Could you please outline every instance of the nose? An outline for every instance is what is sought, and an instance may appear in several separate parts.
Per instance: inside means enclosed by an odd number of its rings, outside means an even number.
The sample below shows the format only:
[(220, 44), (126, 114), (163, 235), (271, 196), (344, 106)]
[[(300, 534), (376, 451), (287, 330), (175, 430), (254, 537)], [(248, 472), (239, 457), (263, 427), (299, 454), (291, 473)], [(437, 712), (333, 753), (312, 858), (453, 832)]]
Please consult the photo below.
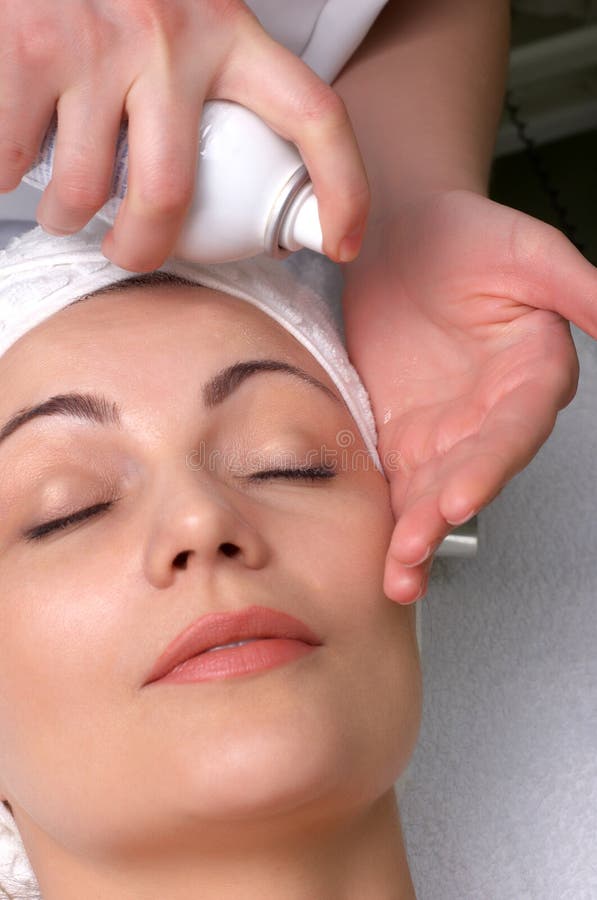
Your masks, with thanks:
[(154, 502), (153, 520), (145, 551), (145, 569), (148, 580), (156, 587), (166, 587), (176, 575), (176, 570), (185, 570), (192, 564), (213, 569), (223, 565), (235, 565), (251, 570), (263, 568), (270, 557), (270, 547), (256, 523), (250, 521), (249, 506), (234, 500), (223, 486), (206, 482), (191, 481), (185, 487), (167, 488)]

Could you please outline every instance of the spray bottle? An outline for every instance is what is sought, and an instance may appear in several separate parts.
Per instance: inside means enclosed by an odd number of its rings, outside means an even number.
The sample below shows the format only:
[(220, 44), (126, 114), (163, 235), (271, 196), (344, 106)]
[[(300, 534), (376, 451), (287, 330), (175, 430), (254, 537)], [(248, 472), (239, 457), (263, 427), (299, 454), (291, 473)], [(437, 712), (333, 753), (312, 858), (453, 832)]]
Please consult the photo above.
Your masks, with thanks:
[[(199, 162), (193, 198), (172, 256), (189, 262), (218, 263), (250, 257), (264, 252), (276, 258), (286, 257), (290, 252), (306, 247), (322, 253), (322, 233), (313, 186), (297, 147), (277, 134), (252, 111), (232, 101), (219, 100), (205, 102), (200, 123)], [(109, 224), (113, 224), (128, 186), (128, 126), (123, 123), (118, 136), (110, 198), (96, 215)], [(36, 161), (22, 180), (43, 191), (51, 179), (57, 131), (57, 119), (55, 114)]]

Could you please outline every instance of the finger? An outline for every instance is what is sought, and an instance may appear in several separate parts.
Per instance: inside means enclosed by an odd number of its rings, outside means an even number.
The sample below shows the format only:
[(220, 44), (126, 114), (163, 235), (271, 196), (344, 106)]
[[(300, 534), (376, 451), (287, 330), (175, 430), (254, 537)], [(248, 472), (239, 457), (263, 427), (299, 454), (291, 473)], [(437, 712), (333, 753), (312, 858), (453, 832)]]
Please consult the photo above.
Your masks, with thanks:
[(554, 311), (575, 324), (593, 337), (597, 339), (597, 270), (558, 229), (530, 216), (495, 203), (496, 217), (500, 216), (504, 224), (502, 233), (510, 263), (503, 266), (500, 275), (502, 289), (508, 290), (512, 295), (525, 298), (525, 302), (536, 308)]
[(555, 371), (550, 375), (544, 372), (541, 378), (521, 385), (505, 397), (490, 411), (477, 436), (466, 439), (460, 453), (459, 465), (453, 468), (448, 482), (443, 485), (439, 499), (439, 509), (448, 522), (455, 524), (490, 502), (510, 479), (527, 465), (552, 432), (560, 405), (560, 394), (566, 378)]
[(116, 265), (135, 272), (147, 272), (159, 267), (171, 253), (182, 227), (193, 196), (197, 172), (199, 125), (203, 96), (197, 93), (187, 99), (183, 90), (175, 86), (165, 87), (163, 78), (148, 74), (138, 81), (128, 93), (126, 103), (129, 151), (127, 192), (120, 208), (112, 230), (103, 238), (102, 251)]
[[(318, 201), (319, 215), (322, 227), (324, 252), (335, 261), (348, 261), (357, 255), (366, 223), (370, 201), (370, 192), (363, 161), (346, 107), (337, 93), (317, 76), (303, 61), (272, 39), (261, 29), (256, 29), (251, 39), (245, 39), (241, 49), (231, 56), (229, 64), (217, 88), (220, 96), (226, 96), (253, 110), (282, 137), (296, 144), (309, 172)], [(340, 244), (347, 238), (346, 254), (342, 254)]]
[(478, 433), (460, 441), (447, 453), (431, 481), (427, 479), (423, 493), (411, 493), (404, 502), (391, 543), (389, 553), (400, 565), (411, 566), (433, 554), (453, 526), (466, 521), (493, 500), (511, 478), (527, 465), (552, 431), (557, 413), (554, 395), (546, 377), (539, 382), (528, 382), (510, 393), (492, 409)]
[(456, 468), (470, 459), (471, 447), (461, 435), (476, 435), (486, 417), (486, 404), (470, 395), (439, 405), (432, 414), (429, 410), (424, 427), (420, 427), (420, 416), (405, 415), (393, 435), (393, 446), (399, 447), (400, 468), (387, 472), (390, 481), (392, 507), (397, 523), (389, 551), (402, 566), (415, 566), (432, 556), (446, 536), (451, 532), (453, 523), (447, 522), (439, 507), (439, 494)]
[(35, 85), (21, 72), (12, 74), (1, 70), (0, 78), (0, 193), (12, 191), (18, 187), (23, 177), (32, 167), (36, 161), (44, 137), (49, 127), (55, 108), (57, 96), (40, 91), (39, 85)]
[(83, 228), (109, 198), (114, 164), (115, 149), (121, 118), (121, 107), (100, 96), (100, 92), (87, 87), (66, 91), (57, 103), (58, 125), (51, 181), (45, 191), (36, 213), (38, 222), (49, 233), (62, 235), (76, 232)]
[(428, 559), (425, 563), (415, 567), (409, 568), (403, 566), (388, 552), (385, 566), (383, 587), (385, 595), (395, 602), (402, 604), (410, 604), (422, 598), (427, 592), (430, 573), (433, 562), (433, 558)]
[(398, 518), (388, 552), (399, 565), (408, 568), (419, 566), (433, 555), (442, 541), (451, 530), (453, 526), (447, 522), (439, 507), (437, 486), (433, 485), (430, 491), (409, 502)]
[(597, 338), (597, 270), (571, 243), (563, 234), (557, 232), (552, 255), (546, 258), (546, 269), (544, 276), (546, 282), (545, 299), (541, 305), (558, 313), (574, 323), (594, 338)]

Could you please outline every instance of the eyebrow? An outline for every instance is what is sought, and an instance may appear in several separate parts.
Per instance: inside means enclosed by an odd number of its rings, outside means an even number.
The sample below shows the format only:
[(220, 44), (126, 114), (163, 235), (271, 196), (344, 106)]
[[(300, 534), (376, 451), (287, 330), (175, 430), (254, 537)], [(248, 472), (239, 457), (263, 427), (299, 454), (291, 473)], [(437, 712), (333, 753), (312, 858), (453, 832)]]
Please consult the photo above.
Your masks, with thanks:
[[(5, 423), (0, 430), (0, 444), (19, 428), (37, 418), (57, 415), (66, 416), (88, 421), (105, 426), (122, 427), (121, 412), (117, 403), (103, 396), (94, 394), (75, 393), (55, 395), (40, 403), (20, 410)], [(270, 359), (239, 361), (218, 372), (203, 385), (202, 396), (204, 408), (211, 409), (221, 404), (248, 378), (259, 373), (283, 372), (290, 375), (319, 389), (336, 402), (341, 402), (338, 396), (315, 377), (297, 367), (281, 361)]]

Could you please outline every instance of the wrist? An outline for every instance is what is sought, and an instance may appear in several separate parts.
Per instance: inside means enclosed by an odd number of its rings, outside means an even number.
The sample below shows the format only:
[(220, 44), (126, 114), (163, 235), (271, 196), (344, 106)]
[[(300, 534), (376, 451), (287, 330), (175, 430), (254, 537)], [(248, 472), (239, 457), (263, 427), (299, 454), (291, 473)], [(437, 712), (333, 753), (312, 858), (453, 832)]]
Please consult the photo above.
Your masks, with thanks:
[(373, 271), (373, 267), (381, 265), (384, 269), (394, 257), (397, 249), (395, 244), (404, 228), (409, 229), (409, 223), (420, 221), (422, 216), (426, 221), (429, 215), (434, 216), (434, 211), (442, 201), (452, 204), (467, 203), (467, 194), (470, 202), (471, 195), (487, 198), (489, 193), (469, 180), (458, 181), (453, 180), (449, 182), (438, 181), (426, 183), (403, 192), (388, 196), (381, 202), (372, 204), (365, 233), (358, 256), (349, 262), (340, 264), (345, 282), (358, 282), (361, 276), (371, 278)]
[(450, 193), (454, 191), (465, 191), (487, 197), (489, 196), (489, 172), (476, 172), (471, 168), (464, 170), (452, 169), (448, 171), (419, 172), (405, 171), (402, 178), (396, 179), (389, 190), (388, 180), (370, 175), (370, 186), (372, 196), (369, 219), (370, 223), (382, 222), (394, 217), (402, 210), (423, 201), (433, 195)]

